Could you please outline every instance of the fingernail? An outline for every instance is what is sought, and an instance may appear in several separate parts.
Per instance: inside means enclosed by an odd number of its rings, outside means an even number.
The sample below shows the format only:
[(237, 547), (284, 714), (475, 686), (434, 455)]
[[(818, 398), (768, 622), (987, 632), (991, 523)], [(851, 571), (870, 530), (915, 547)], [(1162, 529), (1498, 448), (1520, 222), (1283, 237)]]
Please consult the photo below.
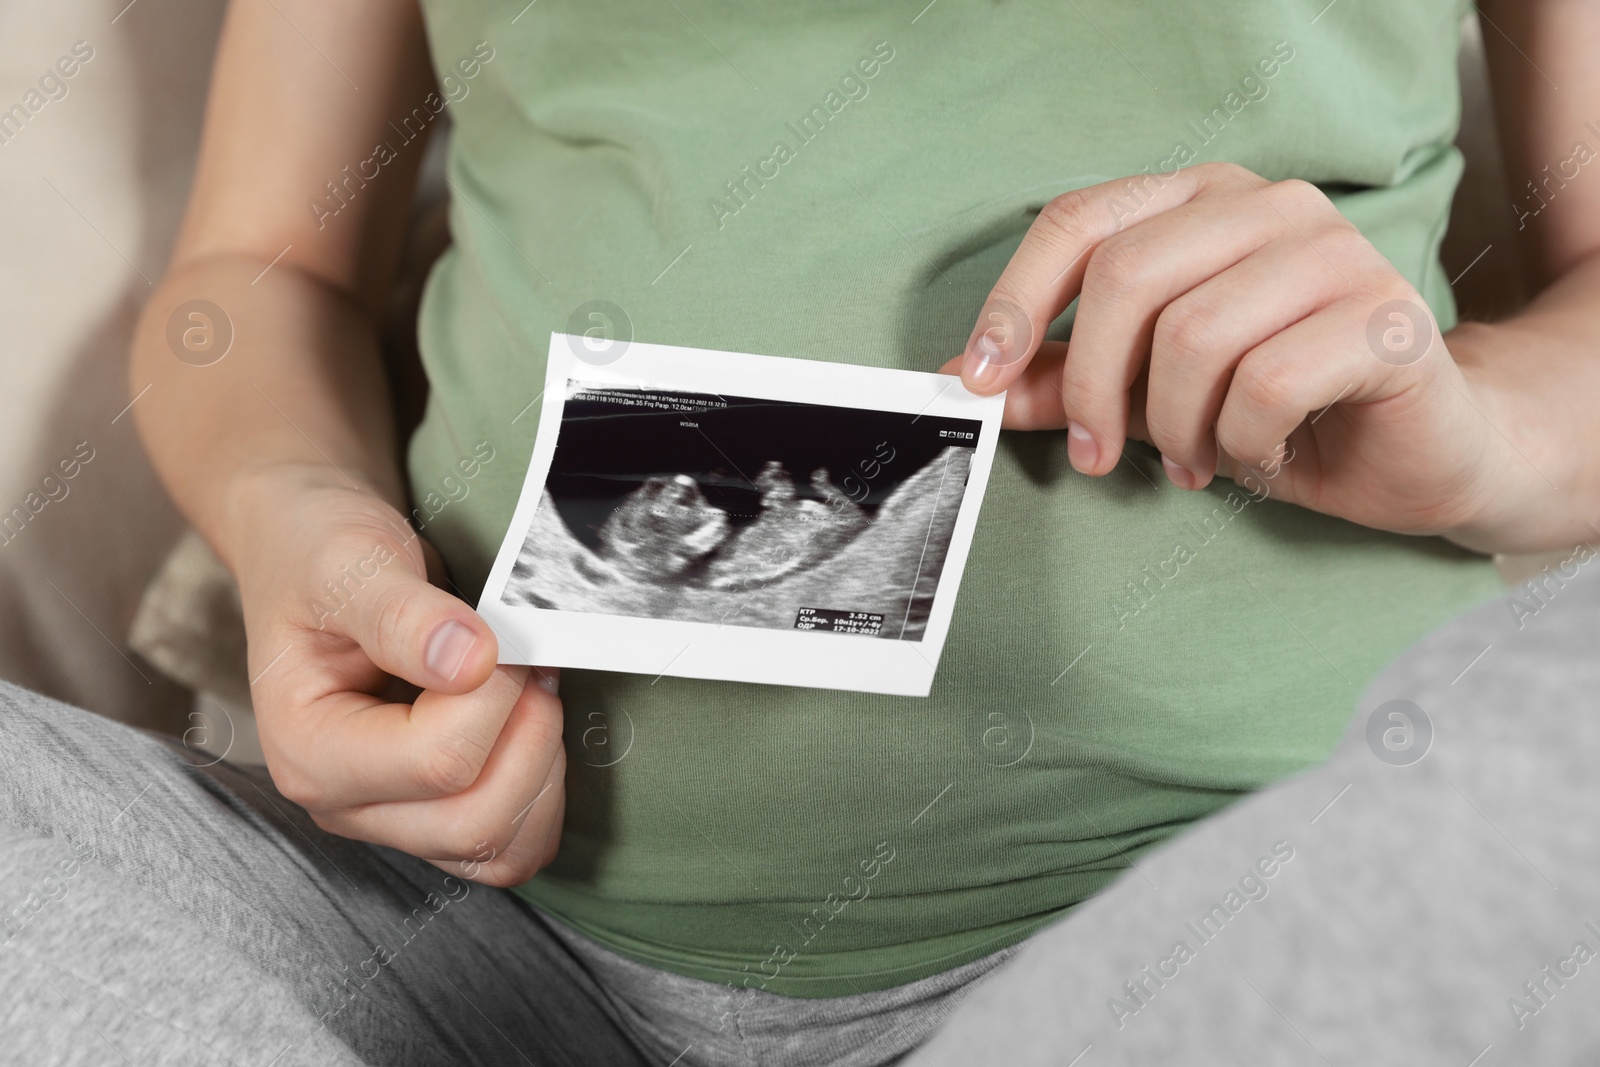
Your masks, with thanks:
[(991, 337), (989, 330), (978, 333), (969, 349), (963, 369), (963, 375), (970, 383), (980, 386), (987, 385), (999, 375), (1003, 352), (998, 342)]
[(536, 679), (536, 685), (550, 695), (557, 695), (559, 688), (560, 673), (558, 668), (534, 668)]
[(1179, 488), (1187, 490), (1194, 489), (1198, 482), (1197, 477), (1186, 468), (1175, 463), (1170, 459), (1163, 455), (1162, 462), (1165, 471), (1170, 481)]
[(426, 644), (425, 655), (425, 665), (431, 671), (448, 681), (452, 682), (477, 642), (477, 635), (469, 628), (456, 620), (449, 620), (436, 627)]
[(1088, 473), (1093, 470), (1098, 460), (1098, 446), (1092, 434), (1082, 425), (1069, 420), (1067, 428), (1068, 436), (1068, 457), (1073, 466), (1082, 473)]

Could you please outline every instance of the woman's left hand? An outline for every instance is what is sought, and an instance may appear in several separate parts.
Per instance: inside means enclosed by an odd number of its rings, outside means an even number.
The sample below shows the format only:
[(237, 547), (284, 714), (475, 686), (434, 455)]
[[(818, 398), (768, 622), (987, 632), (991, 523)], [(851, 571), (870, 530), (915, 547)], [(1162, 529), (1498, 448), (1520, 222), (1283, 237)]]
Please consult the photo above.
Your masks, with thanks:
[[(1364, 525), (1408, 533), (1452, 533), (1485, 514), (1508, 461), (1491, 402), (1452, 358), (1421, 296), (1314, 185), (1301, 181), (1270, 182), (1232, 164), (1205, 164), (1166, 175), (1142, 175), (1063, 194), (1044, 207), (994, 287), (963, 356), (945, 365), (973, 391), (987, 396), (1008, 388), (1004, 426), (1015, 429), (1068, 429), (1067, 454), (1076, 470), (1097, 477), (1113, 470), (1130, 435), (1159, 448), (1169, 480), (1183, 489), (1200, 489), (1216, 474), (1237, 480), (1268, 475), (1273, 496)], [(1075, 298), (1080, 299), (1070, 342), (1041, 342), (1046, 330)]]

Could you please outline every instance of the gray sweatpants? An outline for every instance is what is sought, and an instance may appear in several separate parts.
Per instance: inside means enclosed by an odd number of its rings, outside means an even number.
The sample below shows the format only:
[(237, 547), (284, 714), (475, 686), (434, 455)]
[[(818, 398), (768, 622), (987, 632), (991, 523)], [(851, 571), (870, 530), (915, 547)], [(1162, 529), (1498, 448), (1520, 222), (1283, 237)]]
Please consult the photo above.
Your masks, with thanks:
[(664, 1065), (774, 1063), (883, 1064), (916, 1045), (947, 1015), (953, 996), (1010, 953), (1003, 952), (925, 981), (862, 996), (817, 1001), (744, 991), (731, 1021), (727, 986), (674, 975), (618, 956), (542, 915), (510, 892), (468, 883), (403, 853), (329, 835), (277, 792), (264, 770), (215, 763), (176, 744), (0, 682), (0, 1064), (236, 1064), (242, 1067), (470, 1064)]
[(1147, 856), (1106, 891), (1033, 939), (1003, 967), (1007, 952), (915, 984), (863, 996), (813, 1001), (759, 994), (719, 1029), (726, 989), (619, 958), (542, 916), (510, 893), (467, 884), (406, 855), (325, 835), (259, 773), (200, 761), (181, 747), (10, 687), (0, 687), (0, 1064), (651, 1064), (973, 1064), (1303, 1063), (1308, 1064), (1567, 1064), (1600, 1060), (1600, 774), (1600, 583), (1584, 581), (1547, 592), (1534, 613), (1494, 603), (1427, 639), (1373, 684), (1329, 765), (1253, 796)]

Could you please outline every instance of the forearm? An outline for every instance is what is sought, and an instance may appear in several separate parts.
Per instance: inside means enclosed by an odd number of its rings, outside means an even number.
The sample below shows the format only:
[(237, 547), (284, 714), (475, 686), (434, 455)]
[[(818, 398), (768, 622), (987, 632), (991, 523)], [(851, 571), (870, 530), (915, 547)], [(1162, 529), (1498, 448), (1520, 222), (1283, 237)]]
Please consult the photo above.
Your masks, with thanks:
[[(152, 461), (180, 509), (231, 567), (259, 508), (273, 506), (262, 487), (285, 484), (284, 472), (299, 469), (308, 480), (369, 489), (399, 507), (404, 500), (386, 384), (372, 322), (346, 293), (282, 262), (263, 273), (261, 263), (245, 256), (222, 255), (179, 264), (159, 285), (137, 329), (130, 367), (131, 411)], [(171, 341), (169, 324), (182, 305), (198, 298), (221, 308), (227, 321), (210, 324), (219, 331), (231, 327), (232, 346), (214, 363), (215, 351), (193, 351)], [(180, 314), (179, 328), (206, 329), (204, 322)]]
[(1566, 272), (1521, 314), (1497, 324), (1465, 324), (1446, 336), (1448, 347), (1467, 378), (1472, 402), (1482, 416), (1500, 457), (1478, 518), (1449, 535), (1453, 541), (1486, 553), (1539, 551), (1600, 540), (1600, 426), (1595, 399), (1600, 396), (1600, 255), (1592, 255)]

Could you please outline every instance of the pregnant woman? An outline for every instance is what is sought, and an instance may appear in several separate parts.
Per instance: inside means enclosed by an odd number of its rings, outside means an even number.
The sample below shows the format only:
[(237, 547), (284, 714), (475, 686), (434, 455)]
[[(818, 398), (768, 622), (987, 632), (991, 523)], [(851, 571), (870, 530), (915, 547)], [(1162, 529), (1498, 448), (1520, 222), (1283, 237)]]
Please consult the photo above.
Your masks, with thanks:
[[(1438, 251), (1459, 174), (1456, 0), (1381, 5), (1267, 0), (1164, 6), (1107, 2), (751, 5), (719, 2), (235, 0), (221, 37), (199, 170), (180, 240), (133, 347), (134, 417), (173, 498), (239, 579), (254, 701), (269, 772), (193, 767), (179, 748), (14, 691), (5, 696), (7, 862), (75, 872), (12, 938), (39, 1048), (116, 1047), (134, 1062), (347, 1063), (890, 1063), (922, 1042), (970, 983), (1154, 847), (1238, 796), (1325, 759), (1373, 673), (1421, 635), (1500, 589), (1486, 553), (1570, 546), (1597, 534), (1600, 452), (1592, 416), (1600, 389), (1600, 178), (1589, 172), (1600, 109), (1600, 5), (1485, 3), (1502, 36), (1490, 35), (1515, 187), (1535, 183), (1519, 224), (1542, 294), (1516, 319), (1459, 326)], [(511, 666), (472, 606), (507, 527), (532, 447), (549, 333), (589, 329), (595, 300), (620, 308), (599, 325), (651, 342), (954, 373), (980, 394), (1007, 389), (1006, 423), (940, 671), (928, 699)], [(431, 271), (417, 328), (430, 391), (420, 428), (400, 441), (378, 350), (426, 135), (448, 111), (451, 246)], [(194, 300), (219, 308), (233, 330), (227, 355), (205, 366), (173, 358), (167, 324)], [(412, 504), (473, 463), (473, 490), (416, 527)], [(377, 573), (328, 612), (325, 583), (370, 560)]]

